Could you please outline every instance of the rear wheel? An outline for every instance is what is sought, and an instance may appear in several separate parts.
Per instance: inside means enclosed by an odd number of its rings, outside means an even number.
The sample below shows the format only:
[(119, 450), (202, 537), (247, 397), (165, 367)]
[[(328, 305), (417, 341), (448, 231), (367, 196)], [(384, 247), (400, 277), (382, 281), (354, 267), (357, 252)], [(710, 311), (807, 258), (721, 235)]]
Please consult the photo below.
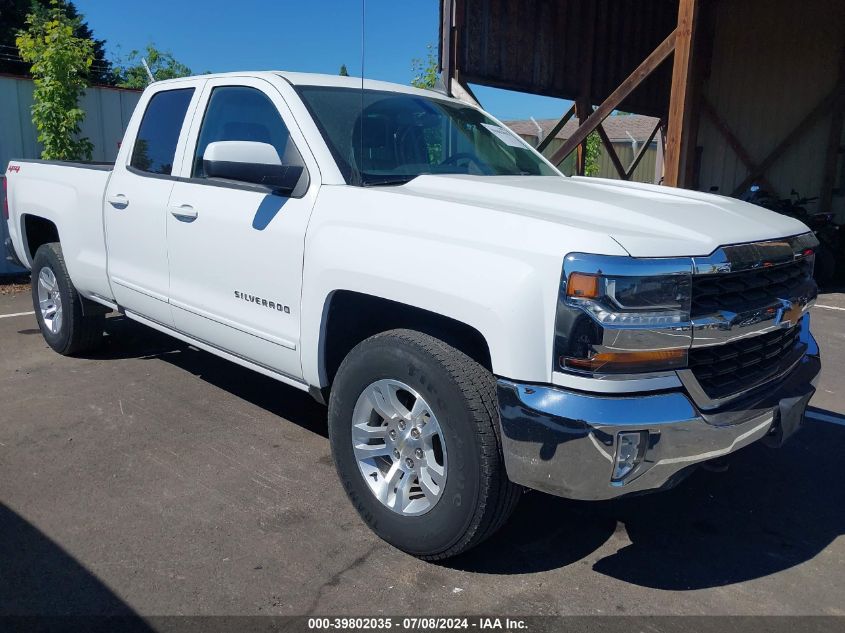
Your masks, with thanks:
[(33, 259), (32, 274), (32, 297), (38, 323), (43, 336), (53, 350), (64, 355), (71, 355), (93, 348), (101, 341), (104, 327), (104, 316), (98, 305), (95, 314), (85, 314), (83, 308), (83, 299), (77, 292), (70, 280), (59, 243), (48, 243), (39, 247)]
[(489, 371), (463, 353), (436, 338), (411, 330), (392, 330), (367, 339), (354, 348), (340, 366), (332, 390), (329, 412), (329, 433), (336, 467), (350, 500), (369, 527), (383, 539), (406, 552), (427, 559), (442, 559), (459, 554), (483, 541), (503, 524), (519, 500), (521, 489), (507, 479), (501, 455), (494, 377)]

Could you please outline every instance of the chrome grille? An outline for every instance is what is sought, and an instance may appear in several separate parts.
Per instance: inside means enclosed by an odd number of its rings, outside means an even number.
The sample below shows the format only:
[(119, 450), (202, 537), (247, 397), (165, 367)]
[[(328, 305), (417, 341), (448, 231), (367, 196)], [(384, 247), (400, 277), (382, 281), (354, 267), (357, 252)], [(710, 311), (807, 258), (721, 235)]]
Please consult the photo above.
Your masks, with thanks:
[(813, 258), (803, 258), (789, 263), (731, 273), (695, 275), (692, 282), (691, 313), (693, 319), (722, 311), (740, 313), (767, 305), (778, 299), (792, 298), (798, 289), (812, 277)]
[(722, 345), (692, 349), (689, 354), (689, 367), (705, 392), (712, 399), (722, 398), (764, 381), (780, 372), (783, 368), (778, 361), (789, 354), (799, 343), (800, 325), (787, 329), (783, 329)]

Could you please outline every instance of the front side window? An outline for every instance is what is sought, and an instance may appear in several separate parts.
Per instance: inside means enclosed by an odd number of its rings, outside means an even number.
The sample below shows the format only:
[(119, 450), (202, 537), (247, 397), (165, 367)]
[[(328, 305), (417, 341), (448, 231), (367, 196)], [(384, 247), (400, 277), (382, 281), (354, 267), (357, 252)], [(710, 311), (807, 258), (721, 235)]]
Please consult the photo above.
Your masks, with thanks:
[(206, 178), (203, 167), (203, 158), (206, 148), (210, 143), (222, 141), (251, 141), (269, 144), (275, 149), (283, 166), (304, 167), (304, 163), (274, 103), (260, 90), (244, 86), (222, 86), (213, 89), (202, 124), (194, 156), (192, 174), (193, 178)]
[(162, 91), (153, 95), (146, 108), (135, 142), (130, 163), (131, 167), (149, 173), (170, 175), (173, 168), (176, 148), (187, 110), (194, 92), (194, 88)]
[(525, 146), (520, 139), (475, 108), (442, 99), (413, 94), (385, 91), (322, 86), (298, 86), (297, 90), (317, 123), (347, 183), (366, 186), (404, 183), (421, 174), (468, 174), (481, 176), (524, 175), (554, 176), (559, 175), (533, 151)]

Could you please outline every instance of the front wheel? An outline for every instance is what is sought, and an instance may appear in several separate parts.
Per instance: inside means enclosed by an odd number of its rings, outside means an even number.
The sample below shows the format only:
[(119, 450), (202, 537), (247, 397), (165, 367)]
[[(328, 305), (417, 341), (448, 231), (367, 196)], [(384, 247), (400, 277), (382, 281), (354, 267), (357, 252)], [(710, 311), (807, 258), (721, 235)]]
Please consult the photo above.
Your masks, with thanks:
[(402, 550), (425, 559), (444, 559), (458, 554), (485, 540), (503, 524), (517, 503), (522, 489), (508, 481), (501, 456), (495, 383), (491, 373), (469, 357), (435, 337), (409, 330), (394, 330), (371, 337), (354, 348), (344, 360), (335, 379), (329, 406), (329, 433), (335, 464), (348, 496), (363, 519), (377, 535)]
[(83, 308), (83, 299), (77, 292), (70, 279), (59, 243), (47, 243), (38, 248), (33, 259), (31, 275), (33, 305), (43, 337), (53, 350), (64, 355), (72, 355), (94, 348), (102, 339), (104, 327), (104, 316), (99, 310), (92, 314), (85, 314)]

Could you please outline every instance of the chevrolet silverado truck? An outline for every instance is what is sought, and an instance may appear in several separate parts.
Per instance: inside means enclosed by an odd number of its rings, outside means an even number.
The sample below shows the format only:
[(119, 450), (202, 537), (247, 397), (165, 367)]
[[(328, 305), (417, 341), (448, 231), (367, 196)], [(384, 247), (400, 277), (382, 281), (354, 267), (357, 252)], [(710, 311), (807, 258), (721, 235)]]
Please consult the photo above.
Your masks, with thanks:
[(380, 537), (406, 552), (427, 559), (446, 559), (476, 545), (504, 524), (525, 488), (579, 500), (597, 500), (669, 488), (694, 469), (758, 441), (777, 447), (799, 428), (820, 370), (819, 350), (810, 332), (810, 308), (818, 293), (812, 276), (817, 240), (801, 222), (734, 199), (665, 187), (563, 175), (530, 146), (479, 107), (433, 92), (381, 82), (282, 72), (210, 75), (152, 83), (143, 93), (113, 165), (13, 159), (6, 170), (10, 256), (31, 270), (34, 309), (45, 340), (58, 354), (82, 354), (103, 339), (106, 313), (114, 312), (299, 389), (328, 405), (329, 442), (340, 481), (359, 515)]

